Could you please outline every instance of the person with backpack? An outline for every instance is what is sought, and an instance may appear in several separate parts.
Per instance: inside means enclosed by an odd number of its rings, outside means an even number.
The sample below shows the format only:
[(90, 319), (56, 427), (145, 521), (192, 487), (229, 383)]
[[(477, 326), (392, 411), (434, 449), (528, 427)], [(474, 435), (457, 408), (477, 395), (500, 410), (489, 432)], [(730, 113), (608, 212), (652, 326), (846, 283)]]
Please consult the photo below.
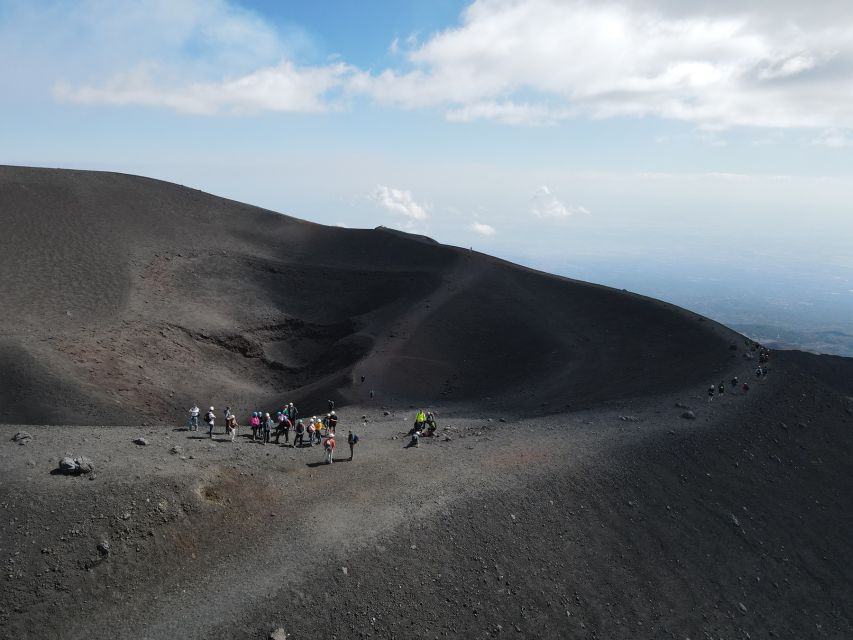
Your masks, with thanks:
[(334, 435), (326, 436), (324, 443), (325, 459), (326, 464), (330, 464), (333, 462), (333, 458), (334, 450), (336, 445)]
[(260, 416), (259, 416), (258, 412), (253, 412), (252, 416), (250, 420), (250, 425), (252, 432), (252, 440), (256, 441), (258, 437), (261, 424)]
[(315, 424), (312, 417), (309, 422), (306, 432), (309, 446), (312, 447), (314, 446), (314, 441), (316, 429)]
[(731, 379), (731, 383), (732, 391), (734, 392), (738, 385), (738, 377), (736, 376)]
[(189, 411), (189, 416), (188, 427), (190, 431), (197, 431), (199, 424), (199, 418), (200, 410), (195, 402)]
[(303, 438), (304, 438), (305, 427), (302, 420), (297, 420), (295, 424), (295, 434), (293, 446), (294, 448), (303, 446), (304, 442)]
[(437, 428), (437, 424), (433, 413), (428, 411), (426, 418), (427, 431), (427, 435), (434, 438)]
[(236, 417), (233, 413), (229, 413), (231, 414), (226, 418), (226, 429), (227, 433), (231, 436), (231, 441), (234, 443), (238, 426), (236, 419)]
[(721, 380), (718, 386), (718, 395), (721, 395), (725, 393), (725, 385), (724, 381)]
[(325, 423), (326, 423), (327, 432), (328, 432), (334, 435), (335, 433), (338, 419), (335, 411), (331, 411), (326, 417)]
[(299, 413), (293, 402), (290, 402), (287, 409), (289, 418), (292, 424), (295, 425), (298, 419), (298, 415)]
[(354, 446), (358, 443), (359, 439), (358, 435), (355, 434), (350, 431), (348, 432), (347, 441), (350, 452), (349, 460), (351, 461), (353, 460)]
[(280, 437), (283, 433), (285, 436), (285, 444), (289, 444), (289, 436), (291, 425), (290, 420), (284, 412), (280, 411), (277, 416), (277, 427), (275, 432), (276, 438), (275, 444), (280, 444)]
[(209, 427), (208, 432), (209, 438), (212, 439), (213, 435), (214, 426), (215, 422), (214, 407), (211, 406), (208, 412), (205, 414), (204, 419), (208, 426)]
[(269, 413), (265, 413), (263, 423), (262, 425), (263, 429), (263, 443), (264, 445), (270, 442), (271, 433), (275, 426), (275, 422), (271, 417)]

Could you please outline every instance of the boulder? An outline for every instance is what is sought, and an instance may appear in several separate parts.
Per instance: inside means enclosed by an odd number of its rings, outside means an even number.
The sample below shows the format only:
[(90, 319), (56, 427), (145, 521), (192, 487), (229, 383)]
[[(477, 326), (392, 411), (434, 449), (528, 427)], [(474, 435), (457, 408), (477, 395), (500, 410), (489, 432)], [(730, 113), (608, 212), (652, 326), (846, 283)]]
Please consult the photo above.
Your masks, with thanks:
[(73, 458), (66, 456), (59, 461), (59, 470), (64, 473), (68, 474), (72, 474), (77, 472), (77, 465)]
[(26, 445), (32, 440), (32, 436), (28, 432), (20, 431), (13, 436), (12, 440), (20, 445)]
[(71, 456), (65, 456), (59, 460), (59, 471), (64, 474), (71, 475), (89, 474), (95, 469), (92, 462), (89, 458), (82, 456), (72, 458)]
[(694, 412), (690, 410), (689, 410), (682, 413), (681, 417), (685, 419), (692, 420), (696, 419), (696, 416)]
[(133, 440), (133, 443), (142, 446), (146, 446), (150, 443), (143, 437), (138, 437)]

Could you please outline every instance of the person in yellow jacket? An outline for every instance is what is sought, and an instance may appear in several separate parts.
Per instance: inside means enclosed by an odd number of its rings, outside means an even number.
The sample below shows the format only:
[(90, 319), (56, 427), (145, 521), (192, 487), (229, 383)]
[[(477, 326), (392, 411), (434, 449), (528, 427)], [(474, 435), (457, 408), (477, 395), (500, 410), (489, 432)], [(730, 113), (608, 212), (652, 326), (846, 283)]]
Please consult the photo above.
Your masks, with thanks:
[(416, 413), (414, 425), (412, 431), (413, 432), (422, 430), (426, 421), (426, 413), (421, 409)]

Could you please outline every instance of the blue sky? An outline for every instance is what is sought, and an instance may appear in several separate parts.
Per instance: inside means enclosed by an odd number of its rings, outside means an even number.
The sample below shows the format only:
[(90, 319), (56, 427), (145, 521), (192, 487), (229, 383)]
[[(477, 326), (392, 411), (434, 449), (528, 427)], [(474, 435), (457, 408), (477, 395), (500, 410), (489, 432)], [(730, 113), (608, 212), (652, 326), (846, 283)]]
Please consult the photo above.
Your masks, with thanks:
[(0, 53), (4, 91), (0, 101), (0, 145), (3, 163), (115, 170), (158, 177), (322, 223), (357, 227), (392, 226), (571, 275), (571, 264), (587, 256), (635, 260), (638, 266), (666, 255), (675, 270), (689, 261), (805, 261), (834, 269), (850, 269), (853, 151), (853, 7), (833, 0), (806, 7), (792, 0), (765, 2), (506, 0), (251, 2), (247, 0), (32, 1), (0, 0)]

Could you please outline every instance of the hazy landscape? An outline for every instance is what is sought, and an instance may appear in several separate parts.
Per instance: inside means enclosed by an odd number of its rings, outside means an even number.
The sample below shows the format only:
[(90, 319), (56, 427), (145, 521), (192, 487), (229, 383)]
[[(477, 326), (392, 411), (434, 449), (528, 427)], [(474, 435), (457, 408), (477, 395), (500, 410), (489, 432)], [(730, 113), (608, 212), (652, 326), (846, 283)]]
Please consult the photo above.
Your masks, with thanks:
[(853, 5), (847, 0), (715, 0), (322, 0), (283, 2), (268, 0), (0, 0), (0, 135), (0, 640), (502, 640), (839, 640), (853, 638), (853, 104)]

